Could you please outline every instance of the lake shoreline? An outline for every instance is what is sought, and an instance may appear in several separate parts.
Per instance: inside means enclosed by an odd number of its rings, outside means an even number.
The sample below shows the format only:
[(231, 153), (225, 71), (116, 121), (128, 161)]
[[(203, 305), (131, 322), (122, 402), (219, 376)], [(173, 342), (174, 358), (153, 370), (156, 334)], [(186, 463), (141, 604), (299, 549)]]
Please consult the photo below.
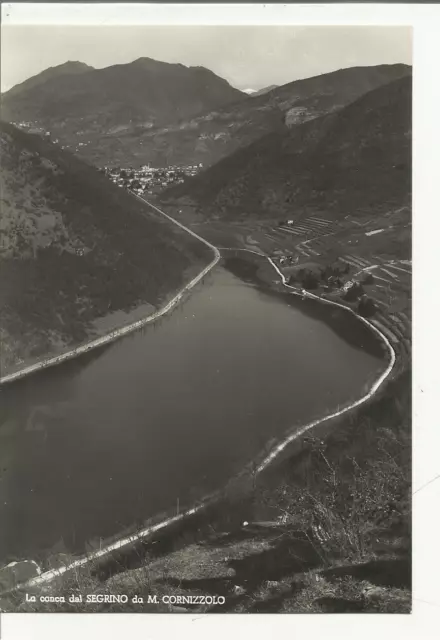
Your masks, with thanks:
[[(271, 259), (266, 256), (259, 254), (266, 259), (280, 276), (282, 284), (297, 296), (308, 297), (341, 307), (364, 322), (385, 344), (390, 357), (388, 364), (363, 395), (355, 401), (347, 401), (342, 408), (335, 412), (327, 414), (302, 426), (297, 425), (285, 432), (281, 438), (274, 438), (265, 445), (264, 450), (245, 466), (239, 474), (229, 480), (222, 489), (206, 496), (193, 506), (174, 516), (163, 512), (147, 520), (144, 527), (126, 535), (121, 539), (121, 532), (107, 540), (105, 546), (86, 555), (63, 567), (47, 571), (26, 583), (26, 587), (49, 582), (67, 572), (90, 563), (104, 563), (112, 559), (115, 553), (125, 553), (154, 536), (157, 532), (185, 526), (187, 520), (200, 517), (204, 518), (206, 510), (211, 508), (216, 509), (219, 504), (224, 503), (229, 504), (238, 487), (247, 494), (255, 478), (290, 449), (293, 444), (298, 442), (306, 432), (323, 424), (327, 425), (356, 410), (359, 406), (372, 400), (393, 369), (396, 358), (394, 350), (386, 337), (367, 320), (348, 307), (297, 289), (288, 285), (283, 275)], [(175, 297), (159, 314), (162, 315), (176, 305), (187, 291), (193, 288), (220, 260), (220, 253), (217, 248), (214, 260)], [(113, 332), (107, 342), (115, 341), (119, 336), (139, 328), (139, 322), (127, 329), (119, 331), (118, 336)], [(158, 317), (159, 313), (140, 323), (145, 324)], [(68, 357), (73, 358), (80, 355), (77, 349)], [(43, 363), (40, 369), (51, 365)], [(58, 364), (57, 360), (51, 364)]]
[[(71, 360), (91, 351), (109, 344), (153, 322), (159, 318), (165, 315), (176, 307), (186, 296), (217, 264), (221, 257), (219, 250), (213, 245), (193, 232), (187, 229), (179, 223), (175, 222), (178, 226), (182, 228), (202, 242), (214, 252), (214, 259), (205, 267), (188, 283), (177, 292), (166, 304), (158, 310), (142, 319), (131, 323), (107, 333), (100, 337), (58, 355), (40, 360), (34, 364), (30, 365), (1, 377), (0, 378), (0, 385), (10, 383), (26, 377), (32, 374), (54, 366), (66, 361)], [(164, 216), (171, 220), (173, 219), (162, 212)], [(150, 207), (154, 206), (147, 203)]]
[[(233, 508), (236, 495), (248, 494), (257, 476), (270, 467), (274, 461), (283, 458), (300, 442), (305, 433), (321, 425), (328, 427), (354, 411), (361, 405), (375, 399), (376, 394), (393, 369), (395, 358), (394, 351), (385, 337), (384, 339), (390, 354), (390, 361), (384, 370), (374, 374), (374, 379), (366, 391), (362, 390), (362, 397), (356, 400), (348, 400), (338, 411), (329, 413), (303, 425), (296, 425), (285, 432), (281, 438), (274, 438), (266, 443), (263, 451), (252, 459), (239, 473), (230, 479), (223, 488), (208, 495), (198, 501), (190, 509), (182, 505), (184, 510), (178, 514), (171, 509), (156, 515), (145, 521), (143, 526), (136, 525), (126, 530), (121, 539), (121, 532), (105, 540), (102, 547), (81, 557), (64, 567), (46, 571), (26, 584), (27, 587), (50, 582), (66, 572), (91, 563), (101, 565), (114, 561), (115, 556), (131, 554), (140, 544), (144, 545), (159, 535), (178, 535), (171, 533), (191, 526), (190, 522), (209, 519), (209, 513), (225, 509), (229, 505)], [(347, 310), (357, 317), (355, 312), (342, 305), (337, 305)], [(295, 291), (296, 295), (304, 296), (302, 292)], [(329, 301), (324, 301), (330, 304), (335, 304)]]

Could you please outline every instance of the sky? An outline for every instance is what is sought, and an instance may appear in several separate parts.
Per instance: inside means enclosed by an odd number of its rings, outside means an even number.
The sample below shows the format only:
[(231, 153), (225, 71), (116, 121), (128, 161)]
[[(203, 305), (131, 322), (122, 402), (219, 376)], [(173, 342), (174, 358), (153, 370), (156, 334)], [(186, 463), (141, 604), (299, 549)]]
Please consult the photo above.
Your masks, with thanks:
[(1, 31), (1, 90), (4, 91), (47, 68), (70, 60), (84, 62), (96, 68), (130, 62), (140, 57), (147, 57), (167, 62), (179, 63), (189, 66), (205, 66), (239, 89), (259, 89), (272, 84), (281, 84), (347, 67), (399, 63), (412, 64), (411, 28), (387, 26), (184, 26), (87, 26), (3, 25)]

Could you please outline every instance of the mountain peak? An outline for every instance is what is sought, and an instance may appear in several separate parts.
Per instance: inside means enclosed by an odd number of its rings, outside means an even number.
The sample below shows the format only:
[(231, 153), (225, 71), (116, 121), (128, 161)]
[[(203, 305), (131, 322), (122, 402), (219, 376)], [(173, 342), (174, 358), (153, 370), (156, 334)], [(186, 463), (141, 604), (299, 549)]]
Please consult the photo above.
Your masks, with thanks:
[(66, 62), (46, 69), (38, 74), (14, 86), (5, 94), (9, 97), (18, 95), (34, 87), (41, 85), (54, 78), (65, 76), (79, 75), (95, 69), (93, 67), (79, 61), (66, 61)]
[(184, 65), (177, 63), (171, 63), (163, 61), (159, 61), (152, 58), (146, 57), (141, 57), (127, 64), (127, 66), (131, 65), (141, 67), (147, 70), (163, 70), (164, 68), (179, 67), (184, 67)]
[(73, 61), (69, 60), (62, 64), (51, 67), (51, 69), (75, 70), (92, 70), (95, 68), (94, 67), (80, 61)]
[(90, 66), (81, 61), (77, 60), (67, 60), (66, 62), (62, 63), (59, 65), (54, 65), (57, 66), (61, 67), (66, 66), (74, 66), (88, 67)]
[(190, 67), (177, 63), (163, 62), (143, 56), (129, 63), (117, 64), (95, 70), (82, 62), (69, 60), (61, 65), (49, 69), (15, 87), (3, 96), (3, 118), (15, 121), (32, 121), (49, 130), (59, 139), (69, 131), (69, 146), (72, 136), (76, 139), (77, 131), (98, 131), (105, 133), (116, 128), (126, 131), (138, 127), (168, 123), (192, 117), (199, 113), (216, 109), (244, 98), (243, 94), (229, 85), (226, 81), (204, 67)]

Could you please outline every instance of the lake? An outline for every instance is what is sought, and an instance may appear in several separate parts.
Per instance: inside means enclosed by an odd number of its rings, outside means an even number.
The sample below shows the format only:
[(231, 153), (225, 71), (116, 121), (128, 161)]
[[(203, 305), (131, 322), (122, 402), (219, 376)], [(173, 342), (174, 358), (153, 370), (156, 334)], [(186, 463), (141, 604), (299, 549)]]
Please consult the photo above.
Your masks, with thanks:
[(383, 345), (363, 323), (344, 310), (286, 293), (271, 292), (241, 261), (233, 258), (215, 269), (170, 316), (98, 351), (1, 388), (0, 443), (2, 447), (0, 477), (0, 560), (34, 558), (54, 549), (81, 553), (87, 540), (110, 537), (134, 523), (179, 504), (188, 506), (204, 495), (221, 487), (264, 449), (267, 442), (358, 397), (386, 365)]

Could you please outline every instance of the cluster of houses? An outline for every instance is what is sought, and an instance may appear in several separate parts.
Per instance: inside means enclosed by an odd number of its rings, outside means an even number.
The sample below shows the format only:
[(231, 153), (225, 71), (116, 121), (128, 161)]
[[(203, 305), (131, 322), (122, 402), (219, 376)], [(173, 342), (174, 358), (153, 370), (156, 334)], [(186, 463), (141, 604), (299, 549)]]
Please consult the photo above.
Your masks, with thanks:
[(52, 142), (56, 144), (60, 141), (56, 139), (50, 139), (51, 132), (46, 130), (35, 122), (25, 121), (19, 122), (11, 122), (11, 124), (31, 134), (36, 134), (49, 139)]
[(284, 266), (285, 267), (297, 264), (299, 260), (298, 256), (294, 257), (293, 255), (286, 252), (280, 249), (275, 249), (272, 255), (271, 259), (280, 266)]
[(280, 256), (277, 256), (276, 260), (278, 261), (279, 265), (285, 266), (294, 265), (298, 263), (299, 261), (299, 257), (294, 257), (291, 255), (284, 255)]
[(26, 121), (14, 122), (13, 121), (10, 123), (18, 128), (23, 129), (28, 131), (31, 129), (35, 129), (37, 132), (37, 129), (40, 133), (44, 131), (41, 127), (37, 126), (36, 122), (28, 121)]
[[(144, 165), (137, 169), (130, 167), (126, 168), (122, 167), (110, 167), (106, 166), (100, 169), (111, 181), (121, 187), (127, 188), (138, 194), (155, 194), (160, 192), (167, 187), (173, 184), (183, 183), (186, 177), (191, 176), (195, 176), (203, 167), (202, 163), (194, 165), (188, 165), (182, 166), (174, 165), (156, 168), (149, 165), (151, 164)], [(48, 139), (55, 144), (59, 143), (58, 139), (51, 138), (51, 132), (44, 129), (35, 122), (22, 121), (20, 122), (12, 122), (13, 125), (30, 133), (37, 134)], [(91, 141), (78, 142), (74, 150), (78, 152), (80, 147), (86, 147)], [(62, 150), (71, 146), (69, 145), (61, 145)]]
[(159, 168), (151, 167), (149, 164), (141, 166), (138, 170), (131, 167), (127, 168), (115, 167), (111, 168), (106, 166), (101, 169), (112, 182), (120, 187), (124, 187), (138, 194), (153, 194), (158, 193), (170, 185), (184, 182), (185, 177), (196, 175), (202, 168), (202, 164), (195, 165), (181, 166), (173, 165), (166, 167)]

